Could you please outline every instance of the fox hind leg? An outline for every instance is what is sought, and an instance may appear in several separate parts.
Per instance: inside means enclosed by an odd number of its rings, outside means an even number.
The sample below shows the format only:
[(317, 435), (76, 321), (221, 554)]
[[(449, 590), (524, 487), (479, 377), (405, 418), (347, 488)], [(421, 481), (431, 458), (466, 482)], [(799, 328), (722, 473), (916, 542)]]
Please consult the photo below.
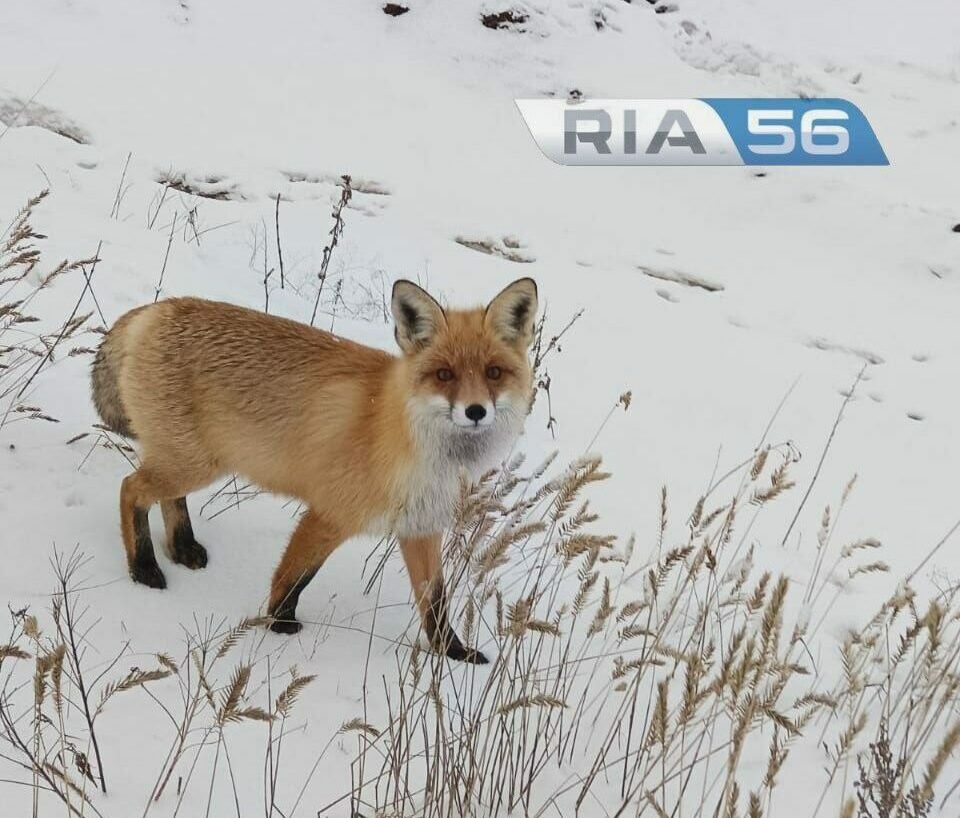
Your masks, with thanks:
[(140, 469), (123, 480), (120, 496), (121, 530), (130, 574), (134, 581), (160, 590), (166, 587), (166, 580), (156, 560), (149, 526), (148, 511), (153, 503), (151, 477), (145, 469)]
[(185, 496), (160, 501), (163, 516), (166, 536), (166, 551), (172, 561), (191, 569), (204, 568), (208, 562), (208, 555), (206, 549), (196, 541), (194, 534)]
[[(148, 514), (150, 507), (159, 502), (163, 507), (165, 519), (180, 524), (180, 542), (185, 544), (187, 535), (194, 542), (184, 497), (187, 492), (208, 484), (216, 474), (212, 464), (193, 464), (187, 468), (187, 458), (177, 458), (178, 467), (169, 467), (154, 457), (145, 456), (142, 466), (123, 480), (120, 493), (121, 531), (131, 577), (137, 582), (155, 588), (166, 588), (166, 581), (157, 561), (149, 529)], [(189, 556), (195, 567), (200, 567), (202, 547), (180, 551), (184, 560)], [(171, 530), (177, 531), (178, 526), (168, 524), (168, 544)]]

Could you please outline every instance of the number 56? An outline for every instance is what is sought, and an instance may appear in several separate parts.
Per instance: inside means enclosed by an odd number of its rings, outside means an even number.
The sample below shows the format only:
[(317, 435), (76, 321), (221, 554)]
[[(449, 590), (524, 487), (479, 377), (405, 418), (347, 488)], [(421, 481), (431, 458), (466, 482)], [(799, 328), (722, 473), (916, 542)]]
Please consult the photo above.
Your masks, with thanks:
[[(845, 153), (849, 147), (849, 132), (843, 125), (822, 122), (822, 120), (846, 120), (850, 117), (845, 111), (834, 109), (809, 109), (802, 114), (800, 122), (800, 139), (803, 152), (814, 155), (837, 155)], [(794, 152), (796, 141), (793, 120), (795, 111), (788, 109), (750, 109), (748, 113), (748, 132), (760, 136), (778, 136), (781, 142), (764, 144), (747, 144), (748, 149), (755, 154), (778, 155)], [(814, 137), (827, 138), (827, 142), (815, 142)]]

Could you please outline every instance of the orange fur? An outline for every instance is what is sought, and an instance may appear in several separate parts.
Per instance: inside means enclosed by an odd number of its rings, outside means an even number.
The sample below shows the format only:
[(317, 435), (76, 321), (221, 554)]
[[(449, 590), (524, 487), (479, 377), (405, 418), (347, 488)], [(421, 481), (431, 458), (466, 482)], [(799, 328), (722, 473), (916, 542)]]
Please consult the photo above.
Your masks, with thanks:
[[(269, 491), (294, 497), (308, 506), (273, 577), (269, 606), (278, 630), (297, 629), (293, 615), (300, 589), (341, 542), (361, 533), (397, 533), (428, 632), (439, 624), (430, 620), (428, 587), (438, 596), (440, 533), (451, 512), (461, 469), (475, 473), (502, 458), (520, 430), (530, 394), (532, 377), (527, 356), (536, 310), (536, 289), (532, 281), (524, 278), (507, 288), (485, 308), (445, 312), (424, 291), (407, 281), (395, 284), (393, 304), (402, 356), (396, 357), (296, 322), (223, 303), (182, 297), (139, 308), (123, 316), (106, 337), (93, 368), (94, 400), (106, 425), (140, 440), (143, 466), (123, 481), (121, 493), (121, 530), (133, 578), (160, 587), (164, 585), (143, 520), (150, 505), (161, 502), (167, 531), (167, 551), (174, 560), (206, 564), (206, 554), (193, 538), (183, 496), (233, 472)], [(467, 416), (479, 406), (485, 407), (483, 421), (473, 422)]]

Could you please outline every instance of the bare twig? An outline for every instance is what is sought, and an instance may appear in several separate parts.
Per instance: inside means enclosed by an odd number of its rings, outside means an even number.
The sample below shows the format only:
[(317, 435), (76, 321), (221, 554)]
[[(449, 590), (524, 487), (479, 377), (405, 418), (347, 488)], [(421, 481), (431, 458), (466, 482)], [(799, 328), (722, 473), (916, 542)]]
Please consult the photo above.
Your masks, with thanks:
[(818, 478), (823, 465), (843, 416), (843, 412), (854, 396), (857, 387), (862, 379), (868, 364), (864, 364), (861, 368), (849, 390), (845, 396), (830, 432), (811, 480), (788, 526), (781, 542), (781, 547), (785, 546)]
[(276, 197), (275, 220), (275, 227), (277, 251), (280, 274), (280, 286), (281, 290), (285, 288), (285, 271), (282, 250), (280, 235), (280, 227), (279, 214), (281, 195), (278, 193)]
[(126, 192), (124, 185), (126, 175), (130, 161), (133, 153), (129, 151), (124, 163), (120, 179), (112, 208), (110, 213), (110, 217), (115, 219), (119, 217), (119, 212), (122, 200)]
[(175, 212), (171, 226), (165, 251), (162, 265), (155, 291), (154, 303), (156, 303), (162, 291), (164, 278), (175, 232), (178, 220), (179, 214)]
[(334, 222), (329, 232), (331, 237), (328, 245), (324, 247), (320, 270), (318, 274), (318, 287), (309, 325), (314, 326), (324, 285), (328, 275), (329, 265), (332, 254), (338, 243), (344, 228), (343, 211), (347, 206), (352, 196), (351, 179), (350, 175), (342, 175), (341, 180), (341, 196), (333, 211), (332, 215)]

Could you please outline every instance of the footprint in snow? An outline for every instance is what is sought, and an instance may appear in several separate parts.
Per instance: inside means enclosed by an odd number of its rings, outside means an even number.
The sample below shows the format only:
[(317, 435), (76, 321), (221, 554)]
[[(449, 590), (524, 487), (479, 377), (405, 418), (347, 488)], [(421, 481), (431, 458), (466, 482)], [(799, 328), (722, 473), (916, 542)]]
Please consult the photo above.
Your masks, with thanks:
[[(316, 174), (307, 172), (295, 171), (281, 171), (281, 175), (289, 182), (295, 184), (302, 184), (307, 186), (330, 185), (342, 187), (344, 183), (343, 176), (327, 173)], [(385, 185), (375, 180), (351, 175), (350, 180), (351, 191), (355, 194), (366, 194), (380, 196), (391, 196), (391, 190)]]
[(878, 355), (868, 350), (856, 348), (834, 342), (824, 338), (811, 338), (805, 343), (808, 347), (824, 351), (833, 351), (842, 353), (852, 355), (861, 359), (872, 365), (879, 365), (885, 363), (885, 359)]
[(90, 145), (91, 138), (87, 131), (61, 112), (32, 100), (24, 100), (18, 97), (0, 97), (0, 123), (10, 128), (34, 126), (38, 127), (81, 145)]
[(907, 417), (912, 420), (919, 422), (925, 420), (925, 415), (919, 412), (913, 411), (907, 412)]
[[(344, 187), (344, 176), (327, 173), (314, 173), (299, 171), (281, 171), (281, 175), (288, 184), (285, 190), (278, 193), (283, 201), (315, 200), (335, 198), (339, 196), (338, 190)], [(370, 216), (376, 216), (385, 206), (386, 197), (392, 196), (392, 191), (384, 184), (372, 179), (350, 175), (351, 199), (347, 205), (348, 209)], [(271, 195), (271, 199), (276, 199), (276, 192)]]
[(535, 261), (535, 257), (523, 249), (524, 245), (516, 236), (508, 235), (498, 239), (494, 237), (474, 237), (459, 235), (454, 238), (455, 242), (466, 248), (489, 255), (493, 255), (515, 263), (531, 263)]
[(167, 188), (189, 195), (217, 201), (242, 201), (247, 199), (246, 195), (238, 190), (237, 186), (225, 177), (215, 174), (207, 174), (203, 175), (180, 172), (167, 171), (158, 175), (155, 181)]
[[(168, 170), (158, 174), (155, 181), (166, 188), (188, 195), (215, 201), (253, 201), (266, 198), (274, 202), (278, 196), (286, 202), (338, 199), (344, 183), (343, 176), (330, 173), (314, 173), (299, 171), (279, 171), (279, 177), (268, 189), (257, 190), (251, 185), (242, 185), (225, 175), (217, 173), (200, 173)], [(376, 215), (383, 205), (380, 200), (392, 194), (386, 186), (374, 180), (351, 175), (351, 189), (353, 196), (347, 207), (368, 215)]]
[(702, 289), (711, 292), (719, 292), (725, 289), (723, 284), (694, 274), (674, 269), (663, 268), (659, 269), (638, 265), (637, 269), (645, 275), (656, 279), (684, 285), (689, 287)]

